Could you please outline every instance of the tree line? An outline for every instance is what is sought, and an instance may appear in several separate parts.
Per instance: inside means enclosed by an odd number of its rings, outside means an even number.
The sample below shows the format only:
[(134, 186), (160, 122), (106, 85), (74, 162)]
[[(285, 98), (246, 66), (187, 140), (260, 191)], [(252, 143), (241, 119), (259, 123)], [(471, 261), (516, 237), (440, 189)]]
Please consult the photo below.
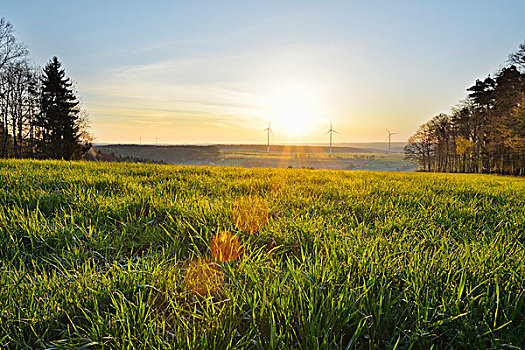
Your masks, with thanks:
[(427, 171), (495, 173), (525, 175), (525, 43), (520, 45), (518, 51), (510, 55), (508, 63), (492, 77), (476, 80), (475, 84), (467, 89), (467, 97), (451, 110), (451, 114), (439, 114), (423, 125), (411, 136), (405, 149), (406, 158), (417, 161), (421, 169)]
[(0, 158), (31, 158), (78, 159), (90, 148), (91, 138), (87, 130), (87, 115), (80, 107), (71, 79), (67, 77), (60, 61), (54, 56), (43, 69), (37, 68), (31, 63), (26, 46), (15, 39), (13, 27), (5, 18), (0, 18)]
[(467, 89), (467, 96), (448, 114), (439, 114), (423, 125), (409, 139), (404, 151), (407, 159), (417, 161), (422, 171), (484, 173), (493, 173), (517, 175), (525, 175), (525, 43), (523, 43), (515, 53), (510, 54), (506, 65), (492, 76), (476, 80), (475, 84)]

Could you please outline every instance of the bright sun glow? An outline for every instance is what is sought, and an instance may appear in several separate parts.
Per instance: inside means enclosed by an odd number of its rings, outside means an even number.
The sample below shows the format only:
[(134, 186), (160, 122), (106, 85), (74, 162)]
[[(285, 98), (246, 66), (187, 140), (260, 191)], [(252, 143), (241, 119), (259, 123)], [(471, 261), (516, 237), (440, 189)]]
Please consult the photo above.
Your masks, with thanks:
[(319, 98), (313, 91), (309, 90), (302, 86), (284, 86), (270, 94), (267, 102), (269, 118), (272, 122), (272, 129), (276, 130), (281, 129), (278, 131), (284, 133), (290, 138), (295, 138), (303, 135), (311, 131), (318, 126), (318, 124), (324, 121), (320, 114)]

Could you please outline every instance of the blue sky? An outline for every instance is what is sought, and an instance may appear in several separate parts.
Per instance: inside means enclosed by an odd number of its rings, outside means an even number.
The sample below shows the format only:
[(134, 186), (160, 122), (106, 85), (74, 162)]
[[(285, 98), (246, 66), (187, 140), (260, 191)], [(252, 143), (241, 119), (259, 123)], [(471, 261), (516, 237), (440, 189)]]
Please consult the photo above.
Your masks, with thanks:
[(386, 128), (399, 132), (396, 141), (405, 141), (421, 123), (442, 112), (446, 112), (465, 95), (465, 91), (474, 81), (496, 71), (525, 38), (525, 1), (171, 1), (3, 1), (0, 5), (0, 14), (14, 25), (17, 38), (27, 45), (36, 64), (43, 65), (55, 54), (62, 61), (69, 76), (77, 82), (76, 88), (91, 118), (92, 130), (98, 142), (154, 142), (156, 136), (161, 143), (265, 142), (264, 128), (271, 120), (274, 142), (312, 142), (327, 141), (324, 132), (332, 119), (338, 132), (335, 142), (386, 141)]

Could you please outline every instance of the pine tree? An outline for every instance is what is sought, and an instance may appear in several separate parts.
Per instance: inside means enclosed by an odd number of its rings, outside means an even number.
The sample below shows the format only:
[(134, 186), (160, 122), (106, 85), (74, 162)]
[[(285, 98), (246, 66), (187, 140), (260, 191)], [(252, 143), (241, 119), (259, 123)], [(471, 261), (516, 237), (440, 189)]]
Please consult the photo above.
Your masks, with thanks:
[(39, 150), (42, 157), (47, 158), (64, 159), (68, 160), (73, 159), (78, 159), (84, 154), (87, 149), (87, 145), (83, 145), (80, 141), (81, 134), (78, 101), (72, 88), (72, 83), (69, 77), (67, 77), (57, 57), (54, 57), (43, 69), (41, 100), (41, 113), (38, 119), (38, 123), (41, 133), (41, 140)]

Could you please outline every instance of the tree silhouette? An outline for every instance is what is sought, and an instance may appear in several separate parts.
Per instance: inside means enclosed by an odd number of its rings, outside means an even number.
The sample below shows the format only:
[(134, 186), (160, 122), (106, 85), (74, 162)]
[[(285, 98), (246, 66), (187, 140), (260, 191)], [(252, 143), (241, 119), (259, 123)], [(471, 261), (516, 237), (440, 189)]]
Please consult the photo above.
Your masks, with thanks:
[(38, 123), (41, 133), (41, 140), (39, 149), (42, 157), (68, 160), (73, 159), (78, 159), (84, 154), (88, 147), (80, 142), (81, 132), (80, 125), (81, 119), (79, 113), (78, 102), (72, 87), (72, 83), (69, 77), (67, 77), (57, 57), (54, 57), (43, 69), (41, 100), (41, 113), (38, 119)]

